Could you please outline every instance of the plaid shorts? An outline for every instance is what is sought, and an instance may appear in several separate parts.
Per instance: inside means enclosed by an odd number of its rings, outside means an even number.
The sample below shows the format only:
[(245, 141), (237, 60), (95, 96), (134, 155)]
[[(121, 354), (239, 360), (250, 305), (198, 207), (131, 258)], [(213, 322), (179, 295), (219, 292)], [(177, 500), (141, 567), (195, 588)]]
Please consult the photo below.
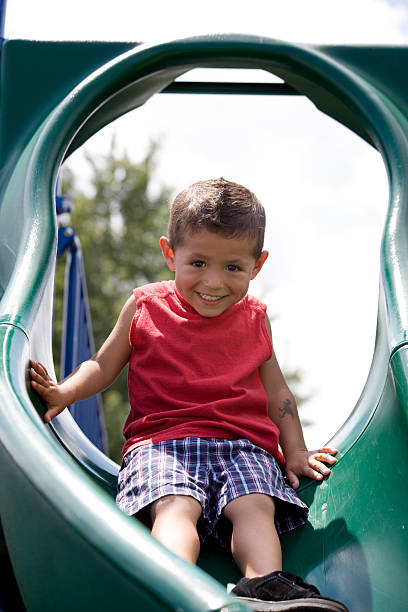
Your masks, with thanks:
[(213, 533), (223, 545), (228, 543), (230, 527), (229, 522), (222, 518), (222, 510), (231, 501), (243, 495), (258, 493), (269, 495), (275, 499), (275, 521), (278, 533), (289, 531), (307, 522), (308, 508), (297, 496), (294, 490), (287, 483), (276, 460), (268, 453), (245, 439), (235, 440), (224, 440), (213, 438), (186, 438), (154, 443), (138, 447), (125, 456), (118, 478), (118, 491), (116, 502), (120, 509), (129, 515), (136, 515), (143, 520), (141, 511), (158, 499), (168, 495), (188, 495), (196, 499), (202, 505), (202, 513), (197, 526), (202, 542)]

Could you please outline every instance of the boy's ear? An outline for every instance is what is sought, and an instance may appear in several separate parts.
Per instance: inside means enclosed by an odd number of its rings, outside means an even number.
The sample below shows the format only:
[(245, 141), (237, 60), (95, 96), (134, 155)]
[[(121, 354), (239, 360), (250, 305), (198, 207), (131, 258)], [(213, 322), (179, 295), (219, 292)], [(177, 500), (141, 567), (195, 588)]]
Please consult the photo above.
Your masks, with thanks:
[(171, 247), (170, 246), (168, 239), (166, 237), (162, 236), (160, 239), (160, 245), (162, 250), (163, 256), (168, 266), (171, 271), (175, 271), (174, 253)]
[(256, 260), (254, 268), (252, 273), (251, 280), (255, 278), (262, 268), (269, 254), (266, 250), (261, 253), (260, 257)]

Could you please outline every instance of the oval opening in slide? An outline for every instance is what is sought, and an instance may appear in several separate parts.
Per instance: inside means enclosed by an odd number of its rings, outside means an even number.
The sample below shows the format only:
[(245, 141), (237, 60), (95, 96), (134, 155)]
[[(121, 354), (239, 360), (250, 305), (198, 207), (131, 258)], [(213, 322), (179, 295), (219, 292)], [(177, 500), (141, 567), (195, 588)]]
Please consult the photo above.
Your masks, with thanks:
[[(377, 307), (379, 249), (387, 199), (387, 183), (382, 161), (378, 153), (357, 136), (326, 115), (317, 111), (305, 96), (199, 96), (174, 94), (155, 96), (134, 112), (126, 114), (87, 141), (85, 148), (97, 161), (99, 152), (108, 150), (111, 137), (115, 132), (117, 151), (126, 149), (135, 161), (142, 158), (150, 137), (159, 142), (158, 168), (151, 182), (152, 190), (162, 181), (176, 192), (191, 182), (207, 177), (222, 175), (247, 185), (261, 198), (267, 210), (268, 221), (265, 246), (270, 252), (269, 261), (253, 288), (255, 293), (266, 300), (273, 323), (275, 348), (287, 374), (299, 373), (301, 380), (294, 391), (308, 399), (301, 407), (306, 435), (311, 446), (322, 444), (334, 434), (354, 407), (364, 385), (373, 353)], [(195, 69), (179, 77), (178, 81), (283, 82), (281, 78), (261, 70)], [(68, 163), (83, 181), (87, 173), (80, 149)]]

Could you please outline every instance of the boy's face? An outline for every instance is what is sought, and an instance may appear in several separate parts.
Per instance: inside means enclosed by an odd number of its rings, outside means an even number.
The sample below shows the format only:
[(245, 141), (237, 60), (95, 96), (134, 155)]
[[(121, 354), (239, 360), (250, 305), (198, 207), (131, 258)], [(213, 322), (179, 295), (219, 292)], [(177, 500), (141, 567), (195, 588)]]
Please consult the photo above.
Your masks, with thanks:
[(240, 301), (247, 293), (250, 281), (256, 276), (262, 267), (268, 255), (268, 251), (263, 251), (259, 259), (255, 260), (253, 253), (254, 247), (253, 241), (243, 238), (227, 238), (219, 234), (202, 229), (186, 236), (182, 244), (173, 252), (169, 245), (167, 238), (162, 237), (160, 241), (163, 254), (170, 269), (175, 272), (175, 280), (177, 289), (181, 296), (200, 314), (205, 317), (214, 317), (219, 315), (232, 305)]

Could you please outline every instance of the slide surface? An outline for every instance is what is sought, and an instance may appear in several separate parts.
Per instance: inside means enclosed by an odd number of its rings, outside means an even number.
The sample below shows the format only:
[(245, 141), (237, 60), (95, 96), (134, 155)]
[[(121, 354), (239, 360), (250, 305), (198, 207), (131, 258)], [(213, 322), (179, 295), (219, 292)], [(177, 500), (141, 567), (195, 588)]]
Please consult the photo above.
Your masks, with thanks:
[[(304, 482), (300, 494), (310, 507), (310, 523), (305, 527), (283, 537), (285, 568), (316, 584), (324, 594), (344, 601), (351, 610), (401, 612), (408, 599), (407, 571), (408, 565), (408, 494), (405, 485), (408, 467), (408, 300), (407, 179), (408, 158), (406, 109), (394, 62), (408, 59), (406, 48), (368, 54), (366, 49), (315, 48), (250, 37), (203, 37), (150, 46), (113, 43), (40, 43), (7, 40), (2, 51), (0, 126), (0, 159), (2, 175), (0, 218), (0, 438), (1, 523), (21, 594), (28, 611), (114, 610), (125, 605), (137, 610), (238, 611), (246, 608), (226, 592), (224, 584), (239, 577), (229, 556), (209, 547), (203, 551), (199, 569), (184, 563), (155, 542), (147, 530), (115, 508), (114, 500), (117, 466), (88, 442), (68, 413), (60, 416), (51, 427), (42, 423), (42, 406), (29, 388), (27, 368), (30, 358), (41, 360), (52, 370), (51, 332), (56, 240), (54, 197), (57, 172), (65, 157), (110, 120), (140, 105), (172, 83), (174, 79), (195, 66), (248, 67), (270, 69), (328, 113), (361, 135), (382, 153), (390, 178), (390, 205), (383, 239), (377, 341), (371, 370), (356, 409), (332, 441), (340, 450), (340, 458), (330, 477), (321, 484)], [(327, 347), (328, 359), (336, 344)], [(54, 78), (56, 65), (61, 76)]]

